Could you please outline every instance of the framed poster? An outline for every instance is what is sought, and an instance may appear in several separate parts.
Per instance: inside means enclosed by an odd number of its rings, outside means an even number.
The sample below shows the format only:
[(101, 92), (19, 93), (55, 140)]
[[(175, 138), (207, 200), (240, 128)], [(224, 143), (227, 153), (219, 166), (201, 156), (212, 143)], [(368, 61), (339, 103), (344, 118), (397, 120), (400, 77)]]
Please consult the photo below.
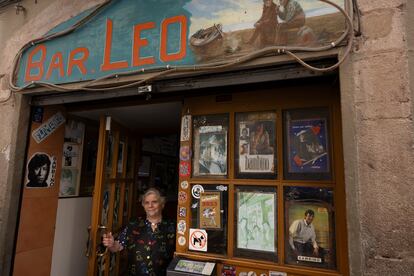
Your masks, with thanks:
[(334, 219), (333, 190), (330, 188), (296, 187), (285, 187), (284, 192), (285, 216), (285, 263), (303, 266), (336, 269), (336, 259), (335, 236)]
[(326, 180), (331, 178), (331, 167), (330, 162), (331, 158), (329, 138), (329, 110), (325, 108), (294, 110), (284, 111), (284, 118), (285, 133), (284, 138), (284, 150), (285, 166), (284, 170), (286, 179), (308, 180)]
[(276, 178), (276, 150), (276, 112), (272, 111), (268, 111), (264, 112), (236, 113), (236, 137), (235, 158), (236, 178)]
[(199, 205), (200, 203), (199, 212), (199, 222), (200, 228), (205, 229), (221, 229), (222, 225), (221, 224), (221, 192), (202, 192), (200, 195)]
[(194, 116), (193, 123), (193, 150), (194, 154), (193, 161), (193, 176), (227, 176), (227, 163), (228, 119), (228, 114), (222, 115)]
[(236, 214), (235, 219), (236, 231), (234, 247), (235, 256), (267, 260), (277, 261), (277, 193), (275, 187), (253, 186), (238, 186), (235, 190), (235, 210)]

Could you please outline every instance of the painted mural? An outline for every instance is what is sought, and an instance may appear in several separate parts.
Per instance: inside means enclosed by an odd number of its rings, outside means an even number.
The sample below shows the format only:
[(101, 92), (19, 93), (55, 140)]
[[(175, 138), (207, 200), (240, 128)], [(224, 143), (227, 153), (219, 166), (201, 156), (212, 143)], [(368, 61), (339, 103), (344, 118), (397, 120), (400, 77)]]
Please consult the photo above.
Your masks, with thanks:
[[(86, 22), (71, 33), (42, 42), (34, 43), (25, 50), (18, 65), (17, 78), (17, 86), (23, 86), (29, 83), (44, 82), (57, 84), (91, 80), (118, 73), (140, 73), (169, 66), (182, 66), (226, 62), (270, 46), (291, 46), (314, 47), (328, 45), (343, 34), (346, 28), (345, 19), (338, 9), (331, 5), (318, 0), (131, 0), (114, 0)], [(50, 33), (61, 31), (71, 27), (78, 20), (88, 15), (88, 11), (52, 29)], [(331, 0), (339, 6), (344, 8), (344, 0)]]

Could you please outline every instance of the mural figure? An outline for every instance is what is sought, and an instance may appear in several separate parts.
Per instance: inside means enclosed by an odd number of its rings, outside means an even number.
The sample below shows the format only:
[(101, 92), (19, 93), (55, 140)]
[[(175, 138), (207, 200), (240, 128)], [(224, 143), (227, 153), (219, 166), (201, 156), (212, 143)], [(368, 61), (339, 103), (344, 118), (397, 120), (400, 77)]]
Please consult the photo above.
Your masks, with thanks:
[(305, 24), (305, 19), (306, 17), (304, 11), (299, 3), (295, 0), (280, 0), (280, 5), (278, 8), (278, 14), (279, 18), (283, 20), (283, 22), (278, 24), (278, 32), (277, 45), (287, 45), (288, 41), (288, 32), (295, 28), (300, 29), (295, 33), (300, 36), (303, 33), (305, 33), (305, 30), (301, 28), (303, 28)]
[(278, 24), (277, 17), (277, 7), (273, 0), (263, 0), (263, 9), (261, 18), (254, 24), (255, 29), (253, 34), (249, 41), (249, 44), (253, 44), (260, 37), (259, 44), (259, 48), (274, 45), (276, 34)]

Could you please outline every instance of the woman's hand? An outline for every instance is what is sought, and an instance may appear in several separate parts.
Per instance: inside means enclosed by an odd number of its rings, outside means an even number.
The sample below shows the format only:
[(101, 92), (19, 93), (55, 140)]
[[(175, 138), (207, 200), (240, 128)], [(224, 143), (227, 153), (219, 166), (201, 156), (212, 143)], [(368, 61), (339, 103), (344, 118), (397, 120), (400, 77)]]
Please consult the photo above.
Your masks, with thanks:
[(111, 232), (103, 234), (103, 244), (105, 247), (112, 248), (114, 246), (114, 242), (115, 244), (114, 238)]

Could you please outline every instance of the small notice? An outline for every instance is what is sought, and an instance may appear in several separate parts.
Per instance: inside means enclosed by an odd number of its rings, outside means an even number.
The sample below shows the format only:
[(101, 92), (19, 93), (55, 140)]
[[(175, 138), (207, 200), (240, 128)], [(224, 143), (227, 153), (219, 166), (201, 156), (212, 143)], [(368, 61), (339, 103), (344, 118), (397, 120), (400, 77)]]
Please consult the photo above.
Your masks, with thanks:
[(190, 228), (189, 237), (189, 248), (190, 250), (201, 251), (207, 252), (207, 240), (208, 240), (206, 231), (202, 229), (194, 229)]
[(195, 273), (203, 275), (211, 275), (214, 269), (215, 265), (215, 263), (206, 262), (202, 262), (187, 260), (179, 260), (177, 264), (174, 269), (177, 271), (187, 272), (191, 273)]
[(32, 136), (37, 143), (40, 143), (44, 140), (50, 135), (61, 125), (65, 123), (65, 119), (61, 112), (59, 112), (54, 115), (46, 122), (32, 132)]

